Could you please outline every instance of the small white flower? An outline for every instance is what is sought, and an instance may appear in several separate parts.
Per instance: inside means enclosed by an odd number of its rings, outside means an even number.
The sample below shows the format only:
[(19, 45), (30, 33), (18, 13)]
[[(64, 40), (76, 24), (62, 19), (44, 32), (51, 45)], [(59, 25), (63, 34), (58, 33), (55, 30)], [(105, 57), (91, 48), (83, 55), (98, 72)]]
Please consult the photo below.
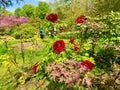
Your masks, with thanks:
[(52, 32), (48, 32), (49, 36), (51, 33)]
[(56, 28), (54, 28), (54, 31), (56, 31)]

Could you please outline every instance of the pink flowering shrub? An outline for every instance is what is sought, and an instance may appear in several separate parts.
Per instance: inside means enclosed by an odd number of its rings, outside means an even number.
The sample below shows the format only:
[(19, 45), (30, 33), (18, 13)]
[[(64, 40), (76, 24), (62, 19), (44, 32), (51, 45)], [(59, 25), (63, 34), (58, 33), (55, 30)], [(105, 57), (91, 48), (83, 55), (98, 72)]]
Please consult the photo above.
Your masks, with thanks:
[(91, 71), (93, 67), (93, 65), (89, 60), (81, 61), (83, 62), (78, 62), (74, 60), (67, 60), (63, 63), (59, 63), (59, 64), (52, 63), (47, 66), (46, 69), (48, 72), (50, 80), (52, 80), (58, 82), (63, 82), (68, 86), (72, 86), (81, 81), (78, 81), (82, 79), (85, 78), (80, 76), (83, 75), (87, 72)]
[(24, 17), (20, 17), (20, 18), (16, 16), (12, 16), (10, 17), (3, 14), (0, 14), (0, 28), (4, 28), (9, 27), (18, 26), (28, 21), (28, 18)]

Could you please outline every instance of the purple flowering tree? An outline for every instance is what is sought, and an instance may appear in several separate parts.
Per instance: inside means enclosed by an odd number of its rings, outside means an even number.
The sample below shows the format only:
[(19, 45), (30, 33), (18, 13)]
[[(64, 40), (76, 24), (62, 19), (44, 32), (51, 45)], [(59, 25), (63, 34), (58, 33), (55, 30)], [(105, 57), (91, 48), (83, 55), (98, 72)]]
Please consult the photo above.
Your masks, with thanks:
[(9, 17), (3, 14), (0, 14), (0, 28), (4, 29), (8, 27), (10, 28), (11, 27), (15, 26), (19, 26), (24, 23), (28, 21), (28, 18), (24, 17), (20, 17), (20, 18), (16, 16), (13, 16)]

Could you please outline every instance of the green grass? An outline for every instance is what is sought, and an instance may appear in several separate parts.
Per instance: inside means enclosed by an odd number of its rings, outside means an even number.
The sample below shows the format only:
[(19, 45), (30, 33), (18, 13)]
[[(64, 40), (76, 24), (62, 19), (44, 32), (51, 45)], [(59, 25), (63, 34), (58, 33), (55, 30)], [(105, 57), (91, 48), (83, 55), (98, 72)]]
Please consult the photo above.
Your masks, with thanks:
[[(9, 72), (8, 71), (7, 67), (4, 67), (2, 64), (2, 63), (4, 60), (2, 59), (0, 59), (0, 72), (2, 72), (0, 75), (0, 90), (14, 90), (12, 89), (16, 87), (14, 87), (16, 82), (16, 81), (13, 80)], [(43, 58), (42, 53), (43, 50), (39, 49), (37, 50), (32, 50), (34, 51), (28, 50), (26, 50), (24, 51), (25, 59), (24, 67), (26, 67), (30, 69), (28, 72), (29, 73), (33, 72), (32, 71), (32, 65), (35, 63), (41, 61), (39, 60)], [(16, 52), (16, 62), (18, 63), (19, 67), (20, 68), (14, 67), (16, 66), (12, 63), (11, 62), (10, 68), (10, 70), (13, 76), (15, 75), (18, 71), (19, 73), (22, 65), (23, 60), (22, 62), (22, 56), (20, 52), (18, 52), (20, 53)], [(0, 51), (0, 56), (4, 55), (8, 55), (8, 56), (13, 54), (14, 53), (10, 50), (7, 50), (9, 49), (5, 47), (4, 43), (1, 43), (0, 41), (0, 48), (1, 46)], [(12, 40), (8, 42), (8, 47), (9, 47), (14, 44), (19, 43), (21, 42), (18, 40)], [(43, 42), (46, 43), (44, 42), (49, 43), (45, 40), (41, 41), (38, 41), (43, 44)], [(12, 61), (9, 59), (10, 60), (5, 60), (10, 62)]]
[[(40, 48), (42, 49), (32, 50), (25, 50), (24, 53), (25, 57), (25, 61), (24, 66), (26, 67), (30, 67), (31, 68), (34, 63), (39, 62), (42, 58), (43, 60), (43, 52), (45, 48)], [(5, 55), (9, 55), (7, 56), (12, 55), (13, 55), (13, 51), (9, 50), (9, 46), (10, 47), (15, 44), (20, 43), (20, 40), (10, 40), (8, 43), (8, 48), (6, 48), (4, 43), (1, 41), (0, 42), (0, 56)], [(5, 60), (1, 59), (0, 60), (0, 72), (2, 72), (2, 74), (0, 74), (0, 78), (1, 76), (0, 80), (1, 78), (3, 80), (1, 80), (0, 81), (2, 81), (2, 83), (6, 80), (6, 77), (11, 76), (8, 74), (8, 73), (6, 68), (4, 66), (3, 68), (2, 62)], [(16, 56), (16, 62), (17, 62), (19, 66), (21, 66), (23, 61), (22, 60), (22, 56), (21, 52), (15, 52)], [(50, 39), (49, 41), (48, 38), (47, 39), (36, 41), (39, 43), (43, 45), (48, 44), (46, 43), (50, 43)], [(10, 68), (12, 73), (13, 73), (17, 72), (14, 70), (18, 70), (14, 65), (13, 63), (12, 66)], [(7, 60), (5, 61), (11, 61), (9, 60), (11, 59)], [(3, 78), (1, 77), (5, 77), (5, 78)], [(4, 76), (5, 75), (7, 76)]]

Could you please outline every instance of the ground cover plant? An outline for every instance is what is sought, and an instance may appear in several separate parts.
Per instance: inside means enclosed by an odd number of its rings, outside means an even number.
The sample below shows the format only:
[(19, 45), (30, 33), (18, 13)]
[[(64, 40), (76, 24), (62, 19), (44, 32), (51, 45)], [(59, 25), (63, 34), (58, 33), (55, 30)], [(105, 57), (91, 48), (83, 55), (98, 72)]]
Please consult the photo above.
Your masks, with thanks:
[[(83, 14), (77, 15), (73, 18), (68, 18), (72, 22), (67, 22), (68, 20), (67, 14), (65, 18), (63, 11), (62, 13), (60, 8), (56, 8), (59, 12), (54, 13), (49, 11), (51, 9), (46, 10), (43, 14), (36, 12), (41, 15), (38, 17), (34, 17), (34, 14), (32, 12), (28, 14), (27, 8), (23, 7), (24, 15), (20, 15), (16, 10), (16, 16), (9, 16), (6, 14), (0, 14), (0, 73), (1, 71), (0, 78), (0, 90), (59, 90), (120, 90), (120, 13), (112, 11), (106, 14), (92, 17), (93, 16)], [(44, 2), (41, 2), (40, 5), (48, 5)], [(40, 6), (38, 6), (36, 10), (39, 10)]]

